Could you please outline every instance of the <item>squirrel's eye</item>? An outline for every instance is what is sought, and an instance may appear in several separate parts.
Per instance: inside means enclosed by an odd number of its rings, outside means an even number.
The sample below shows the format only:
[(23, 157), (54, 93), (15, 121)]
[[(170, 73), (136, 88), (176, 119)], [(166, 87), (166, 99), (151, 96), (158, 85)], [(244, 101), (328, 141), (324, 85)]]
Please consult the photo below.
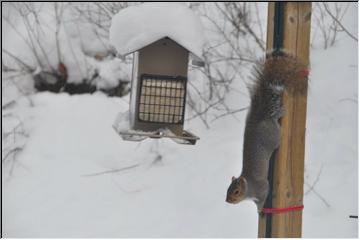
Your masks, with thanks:
[(239, 190), (237, 190), (234, 192), (237, 196), (239, 194)]

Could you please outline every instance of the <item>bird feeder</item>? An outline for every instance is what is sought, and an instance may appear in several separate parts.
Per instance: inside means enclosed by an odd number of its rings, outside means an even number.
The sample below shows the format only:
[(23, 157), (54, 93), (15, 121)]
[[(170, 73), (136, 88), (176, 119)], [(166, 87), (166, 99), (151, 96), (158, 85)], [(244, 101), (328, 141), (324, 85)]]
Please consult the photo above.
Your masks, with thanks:
[[(148, 137), (153, 138), (161, 138), (165, 137), (170, 138), (179, 143), (188, 144), (195, 144), (199, 138), (193, 134), (183, 129), (184, 127), (186, 100), (186, 92), (188, 80), (188, 70), (189, 56), (191, 55), (196, 65), (201, 65), (201, 59), (175, 39), (166, 35), (166, 30), (154, 40), (152, 36), (149, 40), (136, 45), (136, 48), (128, 48), (124, 51), (120, 47), (120, 53), (122, 57), (133, 52), (133, 69), (131, 85), (130, 106), (129, 111), (119, 116), (114, 125), (114, 129), (121, 135), (124, 140), (139, 141)], [(111, 32), (114, 31), (114, 21), (113, 19), (110, 36), (113, 45), (120, 44)], [(128, 122), (128, 125), (124, 127), (124, 122)], [(146, 11), (142, 11), (146, 16)], [(153, 11), (150, 16), (153, 17)], [(146, 6), (150, 4), (142, 4)], [(188, 9), (185, 11), (192, 11)], [(184, 42), (182, 38), (180, 41)]]

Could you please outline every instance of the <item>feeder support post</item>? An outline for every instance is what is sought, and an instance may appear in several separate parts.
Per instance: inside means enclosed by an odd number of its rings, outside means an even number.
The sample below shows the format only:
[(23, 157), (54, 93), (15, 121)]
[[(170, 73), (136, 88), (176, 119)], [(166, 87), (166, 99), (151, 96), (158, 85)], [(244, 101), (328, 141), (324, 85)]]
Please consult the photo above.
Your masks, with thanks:
[[(305, 146), (306, 110), (307, 104), (307, 94), (301, 95), (292, 95), (285, 93), (283, 97), (283, 105), (286, 110), (285, 116), (281, 120), (281, 143), (272, 160), (274, 165), (272, 174), (271, 199), (272, 208), (285, 208), (293, 206), (303, 205), (304, 164)], [(282, 20), (282, 48), (287, 52), (295, 56), (308, 66), (309, 63), (310, 30), (311, 16), (311, 2), (281, 2)], [(291, 211), (287, 213), (259, 215), (258, 237), (301, 237), (302, 229), (302, 211)], [(270, 51), (274, 49), (274, 32), (276, 21), (274, 18), (275, 13), (275, 5), (280, 2), (268, 2), (268, 9), (267, 40), (267, 50)], [(276, 11), (279, 11), (278, 5)]]

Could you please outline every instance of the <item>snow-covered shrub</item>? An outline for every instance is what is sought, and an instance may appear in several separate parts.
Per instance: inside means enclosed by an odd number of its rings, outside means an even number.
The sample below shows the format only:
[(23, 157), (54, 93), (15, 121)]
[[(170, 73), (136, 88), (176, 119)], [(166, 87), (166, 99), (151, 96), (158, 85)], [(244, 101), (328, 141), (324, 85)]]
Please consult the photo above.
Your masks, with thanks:
[[(127, 85), (130, 79), (129, 74), (124, 73), (130, 69), (126, 65), (131, 62), (122, 61), (116, 69), (99, 63), (105, 60), (112, 65), (119, 62), (115, 57), (115, 53), (109, 45), (106, 34), (100, 34), (98, 25), (91, 21), (82, 9), (86, 5), (88, 10), (97, 8), (106, 6), (100, 3), (87, 4), (83, 3), (33, 2), (23, 2), (11, 3), (3, 3), (3, 30), (7, 35), (2, 35), (3, 45), (2, 51), (4, 63), (3, 67), (18, 71), (32, 73), (36, 89), (40, 90), (63, 91), (66, 82), (72, 86), (80, 84), (88, 89), (97, 88), (111, 91), (111, 88)], [(114, 11), (120, 8), (123, 4), (109, 4)], [(64, 76), (59, 66), (64, 66), (66, 70), (66, 79)], [(97, 72), (96, 79), (93, 72)]]

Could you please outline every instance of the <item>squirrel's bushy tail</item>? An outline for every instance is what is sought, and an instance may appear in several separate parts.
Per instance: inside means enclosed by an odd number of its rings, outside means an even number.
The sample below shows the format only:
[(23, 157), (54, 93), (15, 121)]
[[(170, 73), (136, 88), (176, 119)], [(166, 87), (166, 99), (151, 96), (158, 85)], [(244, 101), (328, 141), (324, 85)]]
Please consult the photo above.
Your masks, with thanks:
[(304, 94), (307, 90), (307, 70), (304, 64), (294, 57), (283, 53), (281, 56), (273, 56), (269, 57), (264, 61), (257, 63), (254, 69), (254, 83), (250, 86), (251, 100), (251, 106), (252, 116), (262, 119), (265, 118), (275, 118), (280, 116), (282, 111), (281, 100), (284, 89), (291, 94)]

